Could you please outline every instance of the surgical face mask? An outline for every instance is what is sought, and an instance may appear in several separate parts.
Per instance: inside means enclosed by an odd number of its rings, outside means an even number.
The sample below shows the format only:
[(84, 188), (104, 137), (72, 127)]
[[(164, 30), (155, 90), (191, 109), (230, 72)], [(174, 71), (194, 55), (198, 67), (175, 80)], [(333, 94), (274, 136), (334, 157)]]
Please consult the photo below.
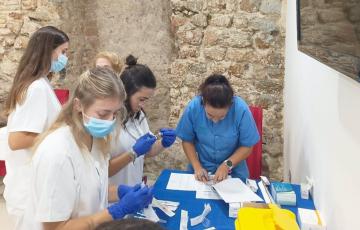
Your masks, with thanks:
[(51, 66), (50, 72), (56, 73), (62, 71), (60, 70), (64, 69), (67, 63), (68, 59), (64, 54), (60, 54), (58, 57), (58, 59), (54, 61), (52, 61)]
[(83, 115), (84, 116), (88, 119), (88, 122), (83, 121), (84, 126), (87, 132), (91, 135), (96, 138), (102, 138), (106, 136), (111, 133), (114, 129), (116, 123), (116, 119), (110, 120), (112, 121), (106, 120), (104, 120), (92, 117), (87, 116), (84, 112)]

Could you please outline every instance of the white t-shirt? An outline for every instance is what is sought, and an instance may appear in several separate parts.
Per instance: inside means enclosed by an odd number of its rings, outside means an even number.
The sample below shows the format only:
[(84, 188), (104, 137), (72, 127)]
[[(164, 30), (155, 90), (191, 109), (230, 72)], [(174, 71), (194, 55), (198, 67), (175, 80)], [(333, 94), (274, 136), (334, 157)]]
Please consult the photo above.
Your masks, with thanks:
[(7, 126), (0, 128), (0, 160), (5, 160), (7, 156), (11, 150), (9, 149), (8, 142), (8, 137)]
[[(145, 115), (142, 111), (139, 119), (134, 119), (130, 118), (127, 122), (125, 126), (120, 132), (119, 137), (113, 141), (111, 149), (111, 158), (115, 157), (119, 155), (130, 151), (138, 138), (144, 135), (150, 131)], [(136, 159), (134, 163), (131, 162), (117, 173), (109, 178), (110, 184), (116, 185), (123, 184), (132, 186), (138, 183), (141, 183), (143, 174), (144, 156), (141, 156)]]
[(76, 143), (69, 126), (63, 126), (47, 136), (39, 146), (34, 155), (32, 162), (31, 196), (25, 213), (24, 222), (25, 229), (42, 229), (41, 222), (56, 222), (90, 215), (105, 209), (108, 203), (108, 162), (111, 156), (102, 154), (98, 147), (96, 139), (94, 139), (91, 152), (85, 149), (80, 149)]
[[(26, 97), (22, 104), (17, 104), (15, 110), (11, 112), (8, 118), (7, 129), (8, 133), (22, 131), (37, 133), (42, 133), (55, 121), (61, 110), (61, 105), (56, 96), (50, 83), (46, 77), (43, 77), (31, 83), (27, 90)], [(29, 165), (32, 155), (30, 149), (23, 149), (21, 150), (11, 151), (5, 156), (7, 173), (4, 179), (5, 188), (4, 193), (4, 197), (6, 201), (6, 206), (9, 213), (17, 216), (22, 215), (24, 208), (25, 210), (26, 200), (30, 180), (29, 173)]]

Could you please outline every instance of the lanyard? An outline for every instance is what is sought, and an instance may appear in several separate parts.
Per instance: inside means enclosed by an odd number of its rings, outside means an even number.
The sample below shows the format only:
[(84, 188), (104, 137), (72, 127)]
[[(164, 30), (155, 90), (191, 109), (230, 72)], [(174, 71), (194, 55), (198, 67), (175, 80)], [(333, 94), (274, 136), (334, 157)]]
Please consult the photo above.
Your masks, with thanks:
[(136, 122), (137, 121), (132, 118), (131, 119), (131, 123), (132, 121), (134, 128), (135, 126), (134, 132), (135, 130), (136, 134), (131, 133), (129, 129), (128, 129), (126, 124), (124, 129), (135, 141), (140, 137), (144, 135), (144, 134), (138, 126)]

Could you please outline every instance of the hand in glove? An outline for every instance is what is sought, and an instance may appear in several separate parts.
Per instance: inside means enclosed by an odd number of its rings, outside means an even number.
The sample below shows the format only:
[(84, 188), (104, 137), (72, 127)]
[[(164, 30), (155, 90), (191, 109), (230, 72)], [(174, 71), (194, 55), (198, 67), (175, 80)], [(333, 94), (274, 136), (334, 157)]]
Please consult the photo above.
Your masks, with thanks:
[(122, 218), (128, 214), (131, 214), (141, 210), (145, 207), (149, 205), (151, 203), (153, 195), (153, 191), (146, 186), (142, 188), (138, 187), (140, 186), (135, 186), (132, 190), (128, 191), (118, 202), (108, 207), (108, 211), (112, 217), (114, 219), (118, 219)]
[(152, 146), (155, 142), (156, 141), (156, 137), (155, 136), (150, 134), (151, 133), (147, 133), (139, 138), (133, 146), (132, 148), (134, 152), (137, 156), (138, 157), (143, 155), (150, 151), (150, 150)]
[(175, 142), (176, 138), (176, 134), (174, 129), (164, 128), (163, 127), (160, 131), (162, 138), (161, 142), (164, 148), (165, 146), (165, 148), (169, 147)]

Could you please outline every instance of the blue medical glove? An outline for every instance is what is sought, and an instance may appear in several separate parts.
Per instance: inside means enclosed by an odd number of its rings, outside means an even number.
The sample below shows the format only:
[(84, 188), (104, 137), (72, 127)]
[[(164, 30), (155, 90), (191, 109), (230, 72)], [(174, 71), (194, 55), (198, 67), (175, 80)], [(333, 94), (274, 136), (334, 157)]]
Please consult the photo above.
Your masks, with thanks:
[(150, 150), (152, 146), (155, 142), (156, 141), (156, 137), (155, 136), (148, 133), (139, 138), (136, 142), (132, 148), (135, 153), (136, 153), (137, 157), (141, 156), (145, 154), (150, 151)]
[(165, 146), (165, 148), (169, 147), (175, 142), (176, 138), (176, 133), (174, 129), (162, 128), (160, 131), (162, 138), (161, 142), (164, 148)]
[(141, 188), (141, 184), (136, 184), (135, 186), (119, 185), (117, 189), (118, 198), (120, 199), (126, 194), (130, 191), (135, 189), (136, 190), (139, 188), (137, 187)]
[(150, 187), (148, 193), (147, 200), (145, 206), (147, 208), (149, 204), (153, 203), (152, 202), (153, 196), (153, 187)]
[(119, 219), (124, 217), (128, 214), (132, 214), (136, 212), (141, 210), (148, 205), (149, 205), (149, 200), (151, 200), (153, 196), (152, 190), (146, 186), (142, 188), (138, 187), (137, 187), (133, 189), (124, 195), (122, 199), (121, 199), (116, 203), (108, 207), (108, 211), (114, 220)]

